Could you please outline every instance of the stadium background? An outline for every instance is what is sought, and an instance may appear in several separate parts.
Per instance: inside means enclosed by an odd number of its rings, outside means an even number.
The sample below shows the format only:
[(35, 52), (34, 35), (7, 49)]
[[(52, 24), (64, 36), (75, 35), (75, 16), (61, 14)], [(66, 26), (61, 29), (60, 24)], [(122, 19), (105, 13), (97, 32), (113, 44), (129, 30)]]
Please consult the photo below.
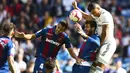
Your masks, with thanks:
[[(77, 33), (75, 33), (73, 26), (73, 22), (69, 20), (68, 16), (71, 10), (72, 10), (72, 5), (70, 4), (74, 1), (72, 0), (0, 0), (0, 23), (5, 20), (6, 21), (11, 21), (15, 24), (17, 28), (15, 29), (21, 32), (29, 33), (33, 33), (47, 26), (48, 27), (50, 27), (57, 24), (59, 21), (64, 19), (68, 21), (69, 25), (69, 29), (65, 31), (70, 37), (72, 43), (74, 47), (73, 51), (74, 50), (77, 54), (78, 52), (78, 50), (82, 42), (82, 40)], [(130, 0), (97, 0), (101, 6), (107, 10), (112, 13), (114, 19), (115, 27), (115, 36), (117, 44), (117, 49), (110, 63), (110, 65), (108, 65), (105, 71), (106, 73), (112, 73), (118, 68), (121, 66), (122, 67), (129, 73), (130, 69)], [(39, 39), (35, 39), (31, 41), (30, 40), (26, 40), (14, 38), (13, 39), (14, 44), (15, 42), (16, 48), (15, 63), (17, 67), (17, 70), (22, 73), (32, 73), (33, 70), (35, 57), (34, 56), (36, 48), (39, 46), (40, 38)], [(72, 64), (73, 66), (74, 61), (70, 56), (65, 48), (63, 46), (60, 51), (57, 57), (59, 64), (60, 70), (65, 73), (71, 73), (72, 69)], [(89, 0), (76, 0), (78, 3), (78, 7), (84, 11), (87, 12), (87, 5), (89, 2)], [(85, 20), (83, 20), (80, 22), (82, 26), (84, 21)], [(107, 72), (108, 70), (111, 72)]]

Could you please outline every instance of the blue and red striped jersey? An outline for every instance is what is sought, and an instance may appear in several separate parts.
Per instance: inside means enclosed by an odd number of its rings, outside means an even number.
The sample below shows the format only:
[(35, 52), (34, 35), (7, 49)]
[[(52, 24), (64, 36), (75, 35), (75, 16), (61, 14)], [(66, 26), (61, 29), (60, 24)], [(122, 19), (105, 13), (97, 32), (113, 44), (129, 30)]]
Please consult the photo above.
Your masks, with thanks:
[(96, 52), (100, 46), (100, 39), (98, 35), (96, 34), (94, 34), (88, 38), (86, 42), (83, 43), (80, 49), (80, 51), (78, 57), (83, 59), (87, 61), (94, 61), (96, 57)]
[(46, 28), (42, 29), (39, 31), (35, 33), (36, 37), (41, 37), (39, 36), (43, 37), (41, 39), (41, 43), (39, 47), (36, 51), (36, 56), (42, 56), (43, 58), (52, 57), (52, 58), (56, 57), (57, 54), (63, 44), (67, 45), (66, 46), (66, 48), (71, 48), (71, 45), (70, 40), (67, 34), (64, 32), (57, 34), (55, 34), (55, 32), (56, 26), (55, 26), (51, 28)]
[(0, 73), (9, 73), (8, 57), (10, 56), (14, 56), (15, 48), (14, 50), (14, 45), (10, 38), (8, 37), (0, 37)]

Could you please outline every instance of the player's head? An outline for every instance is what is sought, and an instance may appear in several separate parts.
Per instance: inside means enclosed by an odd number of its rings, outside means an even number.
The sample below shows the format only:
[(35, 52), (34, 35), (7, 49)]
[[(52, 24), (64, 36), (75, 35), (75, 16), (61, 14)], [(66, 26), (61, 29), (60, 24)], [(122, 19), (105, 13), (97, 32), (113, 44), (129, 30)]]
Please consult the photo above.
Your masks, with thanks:
[(95, 2), (92, 2), (88, 4), (88, 11), (92, 14), (97, 17), (99, 17), (101, 12), (101, 7), (99, 6), (100, 5)]
[(68, 27), (68, 23), (65, 21), (60, 21), (58, 25), (57, 24), (55, 32), (58, 34), (64, 32)]
[(12, 22), (8, 22), (7, 21), (3, 22), (0, 26), (0, 30), (1, 36), (8, 36), (12, 37), (14, 34), (15, 26)]
[(85, 24), (85, 30), (88, 35), (90, 35), (94, 34), (97, 27), (97, 25), (95, 21), (86, 21)]

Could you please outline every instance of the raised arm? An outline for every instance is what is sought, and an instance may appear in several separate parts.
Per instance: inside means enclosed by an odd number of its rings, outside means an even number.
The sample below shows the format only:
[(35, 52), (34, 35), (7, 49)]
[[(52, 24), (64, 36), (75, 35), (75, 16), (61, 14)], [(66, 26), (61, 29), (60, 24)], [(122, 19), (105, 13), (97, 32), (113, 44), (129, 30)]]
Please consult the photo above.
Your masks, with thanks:
[(45, 35), (46, 31), (47, 33), (48, 28), (43, 28), (45, 29), (42, 29), (33, 34), (25, 34), (21, 32), (17, 32), (17, 30), (15, 33), (15, 37), (18, 38), (28, 39), (28, 40), (40, 37), (41, 36)]
[(82, 29), (81, 25), (77, 23), (75, 25), (76, 30), (83, 38), (88, 39), (90, 37), (87, 35), (86, 34)]
[(82, 17), (85, 19), (89, 20), (93, 20), (92, 16), (91, 15), (84, 12), (80, 9), (77, 7), (77, 2), (75, 0), (72, 4), (74, 8), (75, 9), (79, 10), (82, 14)]
[(22, 32), (16, 32), (15, 35), (16, 38), (19, 38), (28, 39), (28, 40), (36, 38), (36, 35), (34, 34), (25, 34)]

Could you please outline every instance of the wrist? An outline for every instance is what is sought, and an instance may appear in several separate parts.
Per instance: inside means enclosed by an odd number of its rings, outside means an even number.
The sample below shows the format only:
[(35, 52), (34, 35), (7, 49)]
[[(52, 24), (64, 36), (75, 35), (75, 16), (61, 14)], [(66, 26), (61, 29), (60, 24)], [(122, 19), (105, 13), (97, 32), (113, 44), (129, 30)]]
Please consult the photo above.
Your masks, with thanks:
[(77, 57), (74, 59), (78, 60), (80, 58)]
[(78, 7), (75, 7), (75, 9), (78, 9)]

